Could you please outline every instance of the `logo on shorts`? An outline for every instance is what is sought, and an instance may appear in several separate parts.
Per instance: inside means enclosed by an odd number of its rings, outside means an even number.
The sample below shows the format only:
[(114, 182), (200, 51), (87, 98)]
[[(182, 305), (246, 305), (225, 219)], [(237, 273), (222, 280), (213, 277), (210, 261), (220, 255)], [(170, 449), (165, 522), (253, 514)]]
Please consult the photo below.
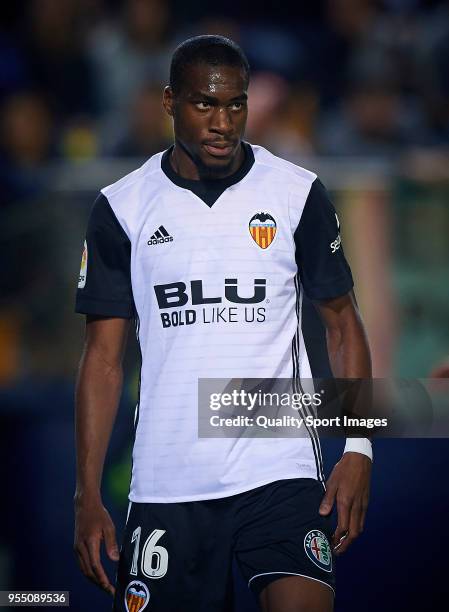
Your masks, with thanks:
[(277, 225), (275, 219), (269, 213), (261, 212), (256, 214), (250, 219), (249, 226), (249, 230), (252, 237), (256, 244), (263, 249), (268, 248), (273, 241), (277, 230)]
[(145, 609), (150, 599), (150, 594), (146, 585), (142, 582), (138, 580), (134, 580), (129, 583), (125, 591), (125, 604), (127, 612), (139, 612)]
[(332, 555), (330, 546), (326, 536), (321, 530), (311, 530), (306, 535), (304, 539), (304, 548), (307, 555), (310, 560), (321, 569), (328, 572), (332, 572)]

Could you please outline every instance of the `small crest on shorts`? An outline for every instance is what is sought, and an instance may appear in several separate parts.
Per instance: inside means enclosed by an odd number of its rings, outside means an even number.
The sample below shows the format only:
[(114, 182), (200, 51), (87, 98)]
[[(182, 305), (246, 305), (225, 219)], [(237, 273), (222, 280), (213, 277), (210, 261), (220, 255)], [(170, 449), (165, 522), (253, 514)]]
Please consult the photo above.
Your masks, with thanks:
[(326, 536), (321, 530), (311, 530), (306, 535), (304, 539), (304, 548), (307, 555), (310, 560), (321, 569), (328, 572), (332, 572), (332, 555), (330, 546)]
[(258, 212), (249, 220), (249, 230), (253, 239), (260, 248), (264, 249), (268, 248), (273, 241), (277, 230), (277, 225), (273, 216), (265, 212)]
[(127, 585), (125, 592), (125, 604), (127, 612), (139, 612), (145, 609), (150, 599), (150, 594), (146, 585), (142, 582), (138, 580), (133, 580)]

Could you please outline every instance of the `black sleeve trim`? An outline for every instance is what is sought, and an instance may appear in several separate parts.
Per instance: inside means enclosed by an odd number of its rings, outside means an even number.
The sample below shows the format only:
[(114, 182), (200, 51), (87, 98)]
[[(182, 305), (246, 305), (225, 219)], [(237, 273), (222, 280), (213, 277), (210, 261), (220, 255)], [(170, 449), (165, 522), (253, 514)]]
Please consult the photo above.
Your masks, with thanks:
[(85, 285), (77, 290), (75, 311), (79, 313), (86, 314), (132, 318), (135, 311), (132, 290), (130, 266), (131, 266), (131, 244), (129, 239), (114, 213), (106, 197), (101, 192), (95, 201), (89, 218), (86, 236), (87, 252), (87, 268), (85, 276)]
[(132, 306), (123, 303), (103, 300), (96, 299), (85, 296), (76, 299), (76, 312), (82, 314), (96, 315), (123, 318), (133, 318), (135, 314)]
[(341, 242), (336, 243), (340, 235), (340, 229), (335, 210), (327, 192), (318, 177), (312, 185), (302, 213), (300, 221), (294, 235), (296, 250), (296, 260), (302, 285), (307, 296), (313, 300), (324, 300), (339, 297), (349, 292), (353, 287), (353, 281), (351, 271), (344, 254)]

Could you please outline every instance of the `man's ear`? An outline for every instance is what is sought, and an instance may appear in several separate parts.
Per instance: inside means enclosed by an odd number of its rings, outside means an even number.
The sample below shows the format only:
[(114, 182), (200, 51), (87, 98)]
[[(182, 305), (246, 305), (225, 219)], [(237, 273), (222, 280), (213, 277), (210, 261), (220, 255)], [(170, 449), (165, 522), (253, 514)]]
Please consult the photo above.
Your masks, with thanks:
[(169, 85), (164, 88), (163, 97), (163, 105), (165, 110), (169, 116), (173, 116), (174, 102), (174, 98), (172, 89)]

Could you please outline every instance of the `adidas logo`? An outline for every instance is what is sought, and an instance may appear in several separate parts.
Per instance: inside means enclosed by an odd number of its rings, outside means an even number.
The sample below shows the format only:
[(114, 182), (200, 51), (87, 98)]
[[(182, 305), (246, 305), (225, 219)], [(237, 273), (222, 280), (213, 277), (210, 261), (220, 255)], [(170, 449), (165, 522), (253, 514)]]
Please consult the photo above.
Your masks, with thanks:
[(153, 245), (165, 243), (173, 241), (173, 238), (162, 225), (161, 225), (151, 237), (146, 244)]

